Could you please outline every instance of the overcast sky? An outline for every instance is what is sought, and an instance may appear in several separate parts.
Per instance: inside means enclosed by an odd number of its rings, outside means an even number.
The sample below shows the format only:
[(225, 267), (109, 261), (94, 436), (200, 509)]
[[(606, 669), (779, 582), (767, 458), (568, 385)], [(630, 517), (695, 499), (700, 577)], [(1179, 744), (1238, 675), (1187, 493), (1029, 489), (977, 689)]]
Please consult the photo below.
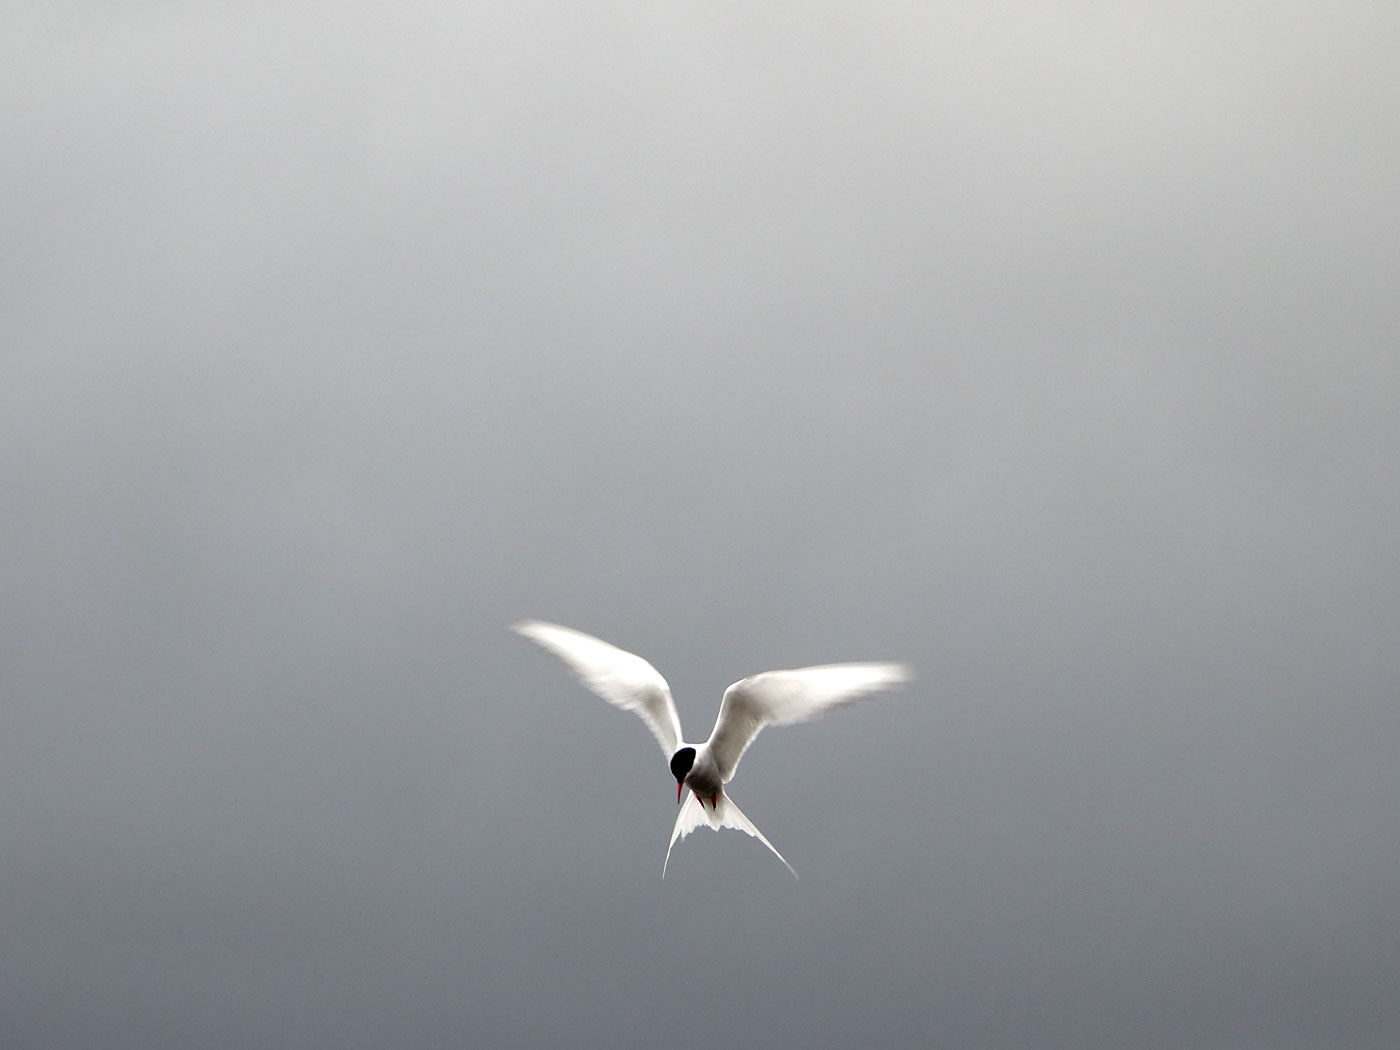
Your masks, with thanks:
[[(1394, 1050), (1400, 1031), (1400, 10), (1389, 2), (655, 2), (21, 3), (0, 33), (0, 690), (0, 1042), (9, 1050), (928, 1046), (967, 1050)], [(912, 662), (917, 683), (817, 723), (763, 734), (731, 792), (803, 876), (797, 882), (752, 838), (703, 830), (681, 844), (661, 881), (675, 785), (643, 724), (596, 699), (506, 625), (526, 615), (566, 623), (643, 654), (669, 677), (689, 738), (705, 736), (727, 683), (762, 669), (866, 658)]]

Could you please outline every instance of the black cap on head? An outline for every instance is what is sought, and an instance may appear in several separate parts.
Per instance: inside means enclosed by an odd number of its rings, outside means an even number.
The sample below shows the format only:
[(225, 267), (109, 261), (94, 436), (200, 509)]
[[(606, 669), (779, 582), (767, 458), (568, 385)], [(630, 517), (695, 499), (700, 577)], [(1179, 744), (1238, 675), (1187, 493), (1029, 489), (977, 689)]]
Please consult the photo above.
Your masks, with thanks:
[(696, 749), (687, 746), (677, 750), (670, 760), (670, 770), (678, 783), (682, 782), (693, 766), (696, 754)]

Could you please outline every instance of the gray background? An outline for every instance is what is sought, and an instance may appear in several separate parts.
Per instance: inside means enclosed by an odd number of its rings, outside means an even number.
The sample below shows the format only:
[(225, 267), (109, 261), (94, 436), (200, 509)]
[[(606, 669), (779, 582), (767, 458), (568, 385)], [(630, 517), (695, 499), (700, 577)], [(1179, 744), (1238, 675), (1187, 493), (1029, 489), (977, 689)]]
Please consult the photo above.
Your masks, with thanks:
[[(408, 3), (22, 3), (6, 7), (0, 71), (0, 187), (4, 219), (0, 563), (0, 1035), (6, 1048), (847, 1047), (1296, 1050), (1400, 1046), (1400, 466), (1400, 7), (1390, 3)], [(804, 876), (797, 883), (752, 839), (699, 832), (658, 879), (675, 803), (664, 760), (639, 721), (608, 708), (505, 626), (526, 615), (572, 624), (648, 656), (671, 680), (689, 736), (704, 736), (727, 683), (759, 669), (850, 659), (908, 659), (921, 673), (915, 686), (815, 724), (764, 734), (733, 784), (735, 798)]]

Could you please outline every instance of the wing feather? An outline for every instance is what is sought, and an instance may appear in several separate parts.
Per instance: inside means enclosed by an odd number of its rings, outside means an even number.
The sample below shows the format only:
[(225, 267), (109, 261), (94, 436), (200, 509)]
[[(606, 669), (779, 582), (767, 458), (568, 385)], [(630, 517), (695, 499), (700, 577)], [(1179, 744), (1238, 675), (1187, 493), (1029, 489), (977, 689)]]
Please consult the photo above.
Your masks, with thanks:
[(678, 749), (682, 736), (680, 724), (668, 684), (660, 673), (646, 660), (577, 630), (535, 620), (526, 620), (513, 625), (513, 630), (536, 643), (563, 661), (591, 691), (616, 706), (636, 713), (648, 726), (668, 758)]
[(731, 779), (743, 754), (757, 734), (767, 725), (784, 725), (810, 720), (863, 697), (908, 681), (913, 676), (905, 665), (890, 663), (850, 663), (766, 672), (736, 682), (726, 690), (715, 725), (709, 740), (709, 747), (724, 781)]

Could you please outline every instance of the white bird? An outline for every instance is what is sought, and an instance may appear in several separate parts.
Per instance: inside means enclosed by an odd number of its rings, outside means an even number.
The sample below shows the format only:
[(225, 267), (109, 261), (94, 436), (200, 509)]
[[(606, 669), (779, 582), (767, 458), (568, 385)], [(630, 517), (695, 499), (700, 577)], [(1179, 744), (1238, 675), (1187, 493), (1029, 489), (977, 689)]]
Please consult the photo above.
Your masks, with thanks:
[(528, 619), (514, 625), (512, 629), (543, 647), (566, 663), (591, 691), (618, 707), (635, 712), (644, 720), (668, 757), (671, 771), (677, 782), (677, 802), (686, 788), (690, 789), (673, 828), (663, 868), (663, 879), (674, 844), (704, 823), (717, 830), (729, 826), (761, 840), (796, 877), (796, 871), (728, 796), (723, 786), (731, 780), (746, 749), (764, 726), (802, 722), (872, 693), (909, 681), (911, 674), (906, 666), (894, 663), (846, 663), (764, 672), (738, 681), (726, 688), (715, 725), (707, 742), (685, 744), (669, 686), (661, 674), (646, 660), (574, 629)]

